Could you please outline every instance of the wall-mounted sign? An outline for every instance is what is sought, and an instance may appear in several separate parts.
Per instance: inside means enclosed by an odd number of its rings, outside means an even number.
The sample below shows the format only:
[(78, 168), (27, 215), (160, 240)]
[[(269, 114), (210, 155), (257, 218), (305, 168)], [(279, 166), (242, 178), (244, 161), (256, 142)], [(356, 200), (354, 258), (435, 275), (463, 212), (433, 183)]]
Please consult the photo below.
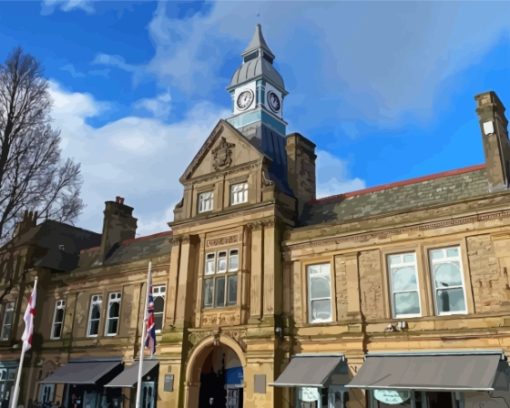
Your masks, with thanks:
[(374, 398), (383, 403), (391, 405), (395, 405), (400, 404), (408, 400), (411, 396), (410, 391), (402, 390), (380, 389), (375, 389), (374, 392)]
[(312, 387), (302, 387), (300, 390), (300, 400), (304, 402), (309, 402), (318, 401), (320, 397), (319, 390), (318, 388)]
[(165, 374), (164, 379), (164, 391), (167, 392), (172, 392), (173, 390), (174, 379), (174, 375), (172, 374)]

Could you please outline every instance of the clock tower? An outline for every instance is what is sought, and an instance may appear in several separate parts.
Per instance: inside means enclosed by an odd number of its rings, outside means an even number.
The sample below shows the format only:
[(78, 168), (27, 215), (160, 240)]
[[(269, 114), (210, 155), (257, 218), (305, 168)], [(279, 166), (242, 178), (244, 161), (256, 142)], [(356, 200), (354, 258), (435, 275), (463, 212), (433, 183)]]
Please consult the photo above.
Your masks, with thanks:
[(254, 35), (247, 47), (242, 54), (243, 62), (234, 74), (227, 90), (231, 93), (233, 104), (233, 115), (227, 120), (245, 136), (250, 142), (256, 146), (272, 159), (274, 168), (280, 167), (283, 171), (286, 167), (285, 147), (286, 123), (283, 119), (283, 101), (287, 93), (282, 78), (273, 65), (275, 56), (268, 46), (263, 36), (260, 24), (257, 24)]

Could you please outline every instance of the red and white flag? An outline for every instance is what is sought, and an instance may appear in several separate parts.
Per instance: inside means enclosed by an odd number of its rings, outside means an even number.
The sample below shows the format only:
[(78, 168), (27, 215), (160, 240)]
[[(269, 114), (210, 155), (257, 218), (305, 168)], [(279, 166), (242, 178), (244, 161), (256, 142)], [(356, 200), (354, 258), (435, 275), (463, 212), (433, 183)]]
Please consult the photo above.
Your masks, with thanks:
[(34, 286), (33, 290), (30, 296), (24, 316), (25, 328), (22, 336), (23, 346), (24, 350), (29, 350), (32, 346), (32, 338), (34, 327), (34, 319), (36, 311), (35, 307), (36, 305), (36, 289), (37, 281)]

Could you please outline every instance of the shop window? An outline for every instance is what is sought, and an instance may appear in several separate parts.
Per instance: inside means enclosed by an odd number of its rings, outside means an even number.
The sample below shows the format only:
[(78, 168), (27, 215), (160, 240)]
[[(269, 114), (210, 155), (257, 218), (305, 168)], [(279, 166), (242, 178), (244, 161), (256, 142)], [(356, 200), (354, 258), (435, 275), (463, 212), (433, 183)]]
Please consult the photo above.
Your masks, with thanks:
[(102, 295), (92, 295), (91, 300), (89, 314), (89, 318), (87, 332), (87, 336), (91, 337), (95, 337), (98, 335), (101, 313)]
[(237, 304), (237, 287), (238, 285), (237, 274), (239, 267), (239, 253), (237, 249), (219, 251), (215, 253), (207, 253), (206, 258), (204, 272), (203, 295), (203, 307), (223, 307)]
[(161, 285), (159, 286), (154, 286), (153, 289), (154, 313), (155, 324), (156, 332), (158, 333), (162, 330), (163, 326), (164, 316), (164, 309), (166, 294), (166, 285)]
[(0, 335), (1, 340), (9, 340), (11, 333), (13, 320), (14, 310), (14, 304), (15, 303), (11, 302), (6, 304), (5, 303), (2, 324), (1, 337)]
[(50, 339), (60, 339), (64, 320), (65, 310), (65, 300), (56, 300), (53, 318), (53, 322), (51, 328), (51, 332)]
[(53, 400), (54, 388), (54, 384), (40, 384), (39, 401), (39, 402), (44, 403), (51, 403)]
[(106, 336), (112, 336), (116, 335), (118, 331), (119, 319), (120, 315), (121, 293), (117, 292), (115, 293), (110, 293), (109, 295), (105, 333)]
[(449, 247), (434, 249), (429, 251), (429, 257), (436, 312), (436, 314), (441, 315), (458, 314), (467, 313), (464, 282), (460, 254), (460, 246)]
[(390, 286), (392, 310), (393, 317), (406, 317), (421, 316), (419, 289), (417, 274), (417, 269), (416, 254), (413, 252), (390, 255), (387, 258)]
[(244, 182), (245, 183), (240, 183), (231, 185), (230, 190), (231, 194), (230, 195), (230, 199), (231, 205), (235, 205), (243, 203), (246, 203), (248, 200), (248, 183)]
[(209, 192), (204, 192), (199, 194), (198, 197), (198, 212), (201, 213), (205, 212), (212, 211), (213, 207), (214, 199), (214, 192), (212, 191), (207, 191)]
[(307, 269), (308, 295), (308, 306), (309, 322), (313, 323), (328, 322), (332, 321), (331, 288), (330, 263), (325, 264), (309, 265)]

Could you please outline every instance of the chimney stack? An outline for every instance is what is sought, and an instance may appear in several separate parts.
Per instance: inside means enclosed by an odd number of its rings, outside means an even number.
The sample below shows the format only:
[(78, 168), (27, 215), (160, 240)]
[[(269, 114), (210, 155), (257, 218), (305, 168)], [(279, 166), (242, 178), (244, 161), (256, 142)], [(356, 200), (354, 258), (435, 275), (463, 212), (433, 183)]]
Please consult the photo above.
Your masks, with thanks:
[(105, 202), (103, 229), (101, 241), (101, 257), (103, 261), (106, 259), (114, 246), (127, 239), (131, 239), (135, 237), (137, 225), (137, 219), (132, 216), (133, 208), (126, 205), (124, 205), (124, 197), (117, 196), (115, 201), (109, 201)]
[(477, 103), (476, 113), (478, 113), (486, 161), (486, 169), (490, 192), (507, 189), (509, 184), (510, 146), (508, 135), (507, 126), (508, 122), (504, 114), (505, 108), (495, 92), (491, 91), (474, 96)]
[(287, 135), (286, 140), (287, 163), (288, 175), (288, 182), (294, 194), (298, 201), (297, 206), (297, 215), (300, 216), (306, 203), (316, 198), (316, 171), (315, 162), (316, 158), (315, 149), (316, 145), (299, 133), (294, 133)]
[(36, 212), (26, 210), (23, 215), (22, 219), (17, 223), (14, 232), (14, 236), (17, 236), (22, 234), (28, 231), (32, 228), (36, 226), (37, 224), (38, 213), (35, 211)]

